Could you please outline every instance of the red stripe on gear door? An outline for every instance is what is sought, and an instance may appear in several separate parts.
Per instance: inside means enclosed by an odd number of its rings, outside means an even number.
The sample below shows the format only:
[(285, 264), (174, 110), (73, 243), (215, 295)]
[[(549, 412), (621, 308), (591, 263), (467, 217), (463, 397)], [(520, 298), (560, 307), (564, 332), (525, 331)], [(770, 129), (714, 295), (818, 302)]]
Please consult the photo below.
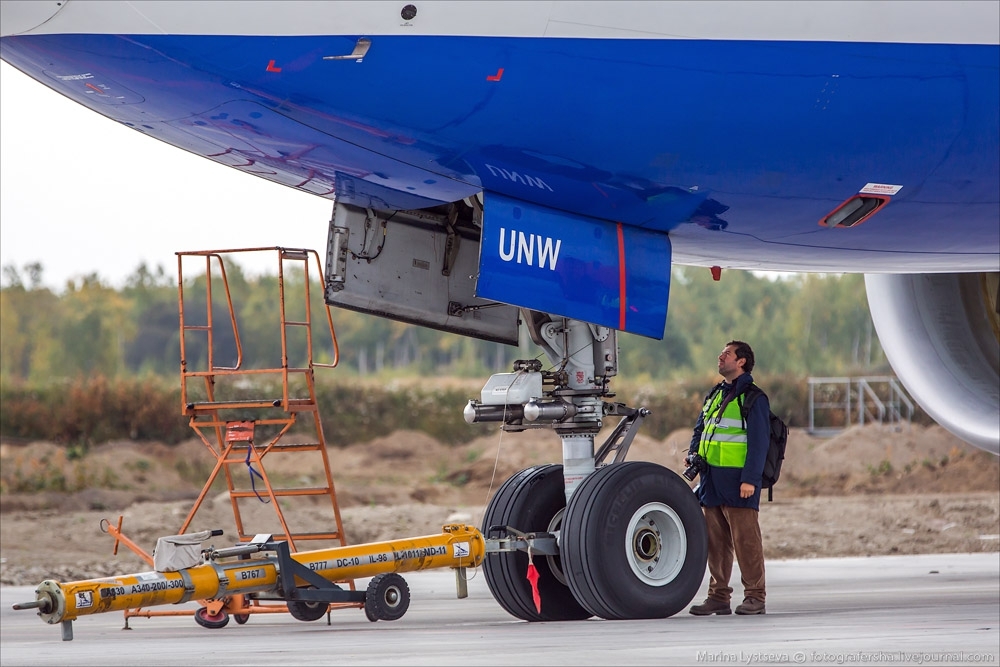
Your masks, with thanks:
[(623, 227), (621, 223), (617, 223), (618, 254), (619, 268), (619, 299), (620, 303), (619, 312), (619, 330), (626, 331), (626, 280), (625, 253)]

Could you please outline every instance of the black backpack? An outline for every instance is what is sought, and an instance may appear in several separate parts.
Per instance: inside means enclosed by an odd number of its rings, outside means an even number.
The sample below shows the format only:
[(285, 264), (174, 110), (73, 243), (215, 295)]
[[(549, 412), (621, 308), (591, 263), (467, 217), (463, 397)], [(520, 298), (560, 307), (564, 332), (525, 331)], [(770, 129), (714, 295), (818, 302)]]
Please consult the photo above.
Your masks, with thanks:
[[(762, 488), (768, 488), (768, 502), (773, 501), (773, 486), (779, 479), (782, 463), (785, 457), (788, 432), (787, 426), (773, 411), (769, 411), (769, 421), (770, 425), (769, 444), (762, 476)], [(752, 384), (744, 391), (741, 412), (742, 417), (745, 422), (751, 407), (757, 397), (764, 394), (760, 388)]]

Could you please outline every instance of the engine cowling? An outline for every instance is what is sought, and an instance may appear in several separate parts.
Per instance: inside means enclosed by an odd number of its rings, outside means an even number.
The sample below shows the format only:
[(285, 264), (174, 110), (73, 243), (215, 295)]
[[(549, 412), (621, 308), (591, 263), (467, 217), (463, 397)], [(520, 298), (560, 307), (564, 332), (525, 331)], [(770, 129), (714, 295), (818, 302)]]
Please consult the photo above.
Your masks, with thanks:
[(1000, 277), (1000, 273), (959, 273), (955, 274), (866, 274), (866, 290), (873, 321), (883, 349), (896, 374), (908, 391), (927, 413), (943, 427), (970, 444), (1000, 455)]

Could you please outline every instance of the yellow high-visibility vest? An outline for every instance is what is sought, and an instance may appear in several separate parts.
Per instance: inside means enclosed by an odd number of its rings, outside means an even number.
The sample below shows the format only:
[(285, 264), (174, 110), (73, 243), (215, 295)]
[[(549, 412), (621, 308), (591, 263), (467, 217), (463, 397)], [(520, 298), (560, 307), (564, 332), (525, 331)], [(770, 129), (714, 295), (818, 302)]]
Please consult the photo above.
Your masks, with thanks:
[(703, 429), (698, 452), (712, 467), (743, 468), (747, 454), (747, 431), (742, 416), (738, 398), (731, 401), (720, 414), (719, 410), (724, 395), (724, 391), (716, 391), (712, 397), (703, 408)]

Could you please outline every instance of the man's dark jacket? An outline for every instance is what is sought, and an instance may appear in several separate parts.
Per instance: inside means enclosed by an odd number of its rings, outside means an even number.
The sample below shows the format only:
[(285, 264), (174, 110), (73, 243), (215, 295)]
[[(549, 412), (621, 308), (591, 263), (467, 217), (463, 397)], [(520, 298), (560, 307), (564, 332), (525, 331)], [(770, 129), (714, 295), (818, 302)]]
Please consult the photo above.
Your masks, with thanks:
[[(761, 489), (761, 478), (769, 444), (770, 432), (769, 414), (770, 410), (767, 396), (763, 394), (755, 399), (747, 418), (747, 457), (743, 468), (726, 468), (711, 466), (701, 474), (700, 483), (696, 491), (702, 505), (708, 507), (721, 506), (759, 508)], [(742, 373), (733, 384), (722, 382), (715, 387), (727, 397), (733, 392), (732, 400), (744, 400), (742, 393), (754, 382), (750, 373)], [(700, 412), (689, 448), (689, 453), (697, 453), (704, 426), (704, 413)], [(755, 493), (747, 498), (740, 498), (740, 483), (748, 483), (755, 486)]]

